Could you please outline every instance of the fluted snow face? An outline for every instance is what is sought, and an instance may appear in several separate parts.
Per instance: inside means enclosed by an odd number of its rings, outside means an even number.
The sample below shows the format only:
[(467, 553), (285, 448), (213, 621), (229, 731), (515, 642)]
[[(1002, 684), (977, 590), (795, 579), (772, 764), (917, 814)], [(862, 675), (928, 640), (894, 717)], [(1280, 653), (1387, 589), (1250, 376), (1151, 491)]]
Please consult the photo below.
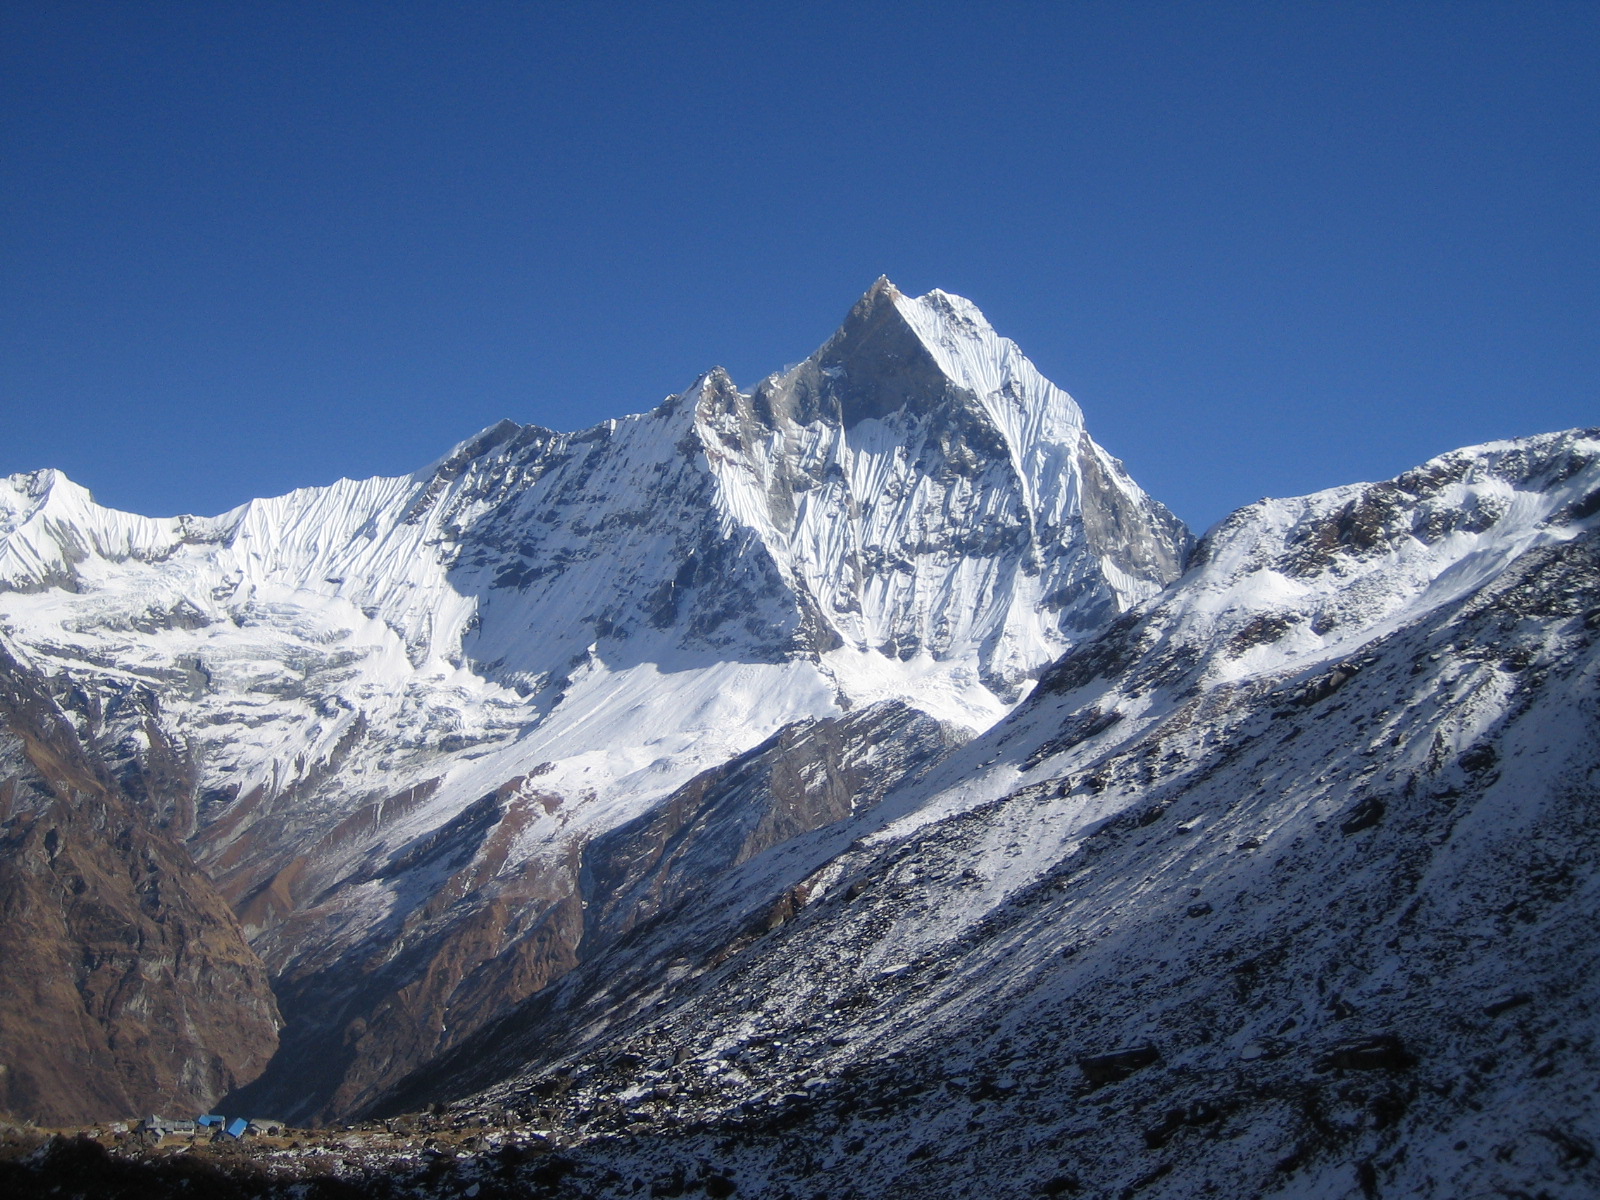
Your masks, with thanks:
[(882, 280), (854, 309), (842, 330), (810, 359), (744, 396), (723, 376), (701, 383), (696, 421), (729, 519), (757, 532), (822, 633), (815, 647), (844, 694), (858, 700), (908, 695), (940, 715), (980, 728), (990, 724), (1021, 694), (1031, 674), (1114, 613), (1156, 591), (1178, 573), (1187, 538), (1180, 524), (1142, 492), (1085, 433), (1081, 411), (965, 300), (938, 292), (912, 300)]
[(972, 302), (937, 290), (917, 300), (896, 296), (895, 310), (917, 335), (947, 377), (977, 398), (987, 416), (1003, 437), (1014, 474), (1022, 488), (1023, 504), (1045, 528), (1060, 529), (1079, 509), (1079, 479), (1075, 461), (1086, 433), (1081, 411), (1073, 399), (1040, 374), (1014, 343), (997, 334)]

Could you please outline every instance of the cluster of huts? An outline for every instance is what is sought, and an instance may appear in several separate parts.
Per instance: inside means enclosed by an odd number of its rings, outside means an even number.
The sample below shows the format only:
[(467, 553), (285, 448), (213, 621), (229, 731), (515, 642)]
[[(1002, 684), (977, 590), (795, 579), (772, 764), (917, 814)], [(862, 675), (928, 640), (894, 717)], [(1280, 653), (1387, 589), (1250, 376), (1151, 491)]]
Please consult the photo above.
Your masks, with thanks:
[(235, 1117), (231, 1119), (219, 1114), (206, 1114), (193, 1119), (172, 1119), (153, 1115), (140, 1122), (136, 1130), (147, 1137), (159, 1140), (168, 1136), (195, 1137), (210, 1135), (213, 1140), (227, 1138), (238, 1140), (250, 1135), (279, 1135), (286, 1127), (284, 1122), (272, 1119)]

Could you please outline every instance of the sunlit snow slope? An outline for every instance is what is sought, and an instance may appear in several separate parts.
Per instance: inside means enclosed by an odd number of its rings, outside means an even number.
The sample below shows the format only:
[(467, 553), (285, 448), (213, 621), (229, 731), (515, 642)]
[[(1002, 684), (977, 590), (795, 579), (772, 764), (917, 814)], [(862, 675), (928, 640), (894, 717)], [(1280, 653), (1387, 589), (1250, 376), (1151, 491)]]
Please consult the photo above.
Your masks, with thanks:
[[(336, 1113), (570, 968), (583, 954), (576, 853), (585, 840), (645, 812), (700, 771), (756, 746), (786, 724), (901, 700), (952, 726), (981, 731), (1003, 715), (1059, 653), (1178, 574), (1188, 535), (1086, 435), (1080, 411), (964, 300), (937, 292), (912, 300), (880, 280), (811, 359), (744, 394), (718, 369), (653, 410), (570, 435), (504, 421), (415, 476), (342, 482), (251, 503), (216, 518), (152, 519), (106, 510), (58, 472), (44, 471), (0, 483), (0, 625), (47, 670), (69, 673), (82, 689), (82, 728), (129, 765), (148, 752), (149, 720), (188, 744), (198, 785), (164, 811), (235, 906), (275, 977), (288, 1025), (267, 1096), (283, 1108)], [(343, 982), (337, 1004), (314, 989), (333, 970)]]

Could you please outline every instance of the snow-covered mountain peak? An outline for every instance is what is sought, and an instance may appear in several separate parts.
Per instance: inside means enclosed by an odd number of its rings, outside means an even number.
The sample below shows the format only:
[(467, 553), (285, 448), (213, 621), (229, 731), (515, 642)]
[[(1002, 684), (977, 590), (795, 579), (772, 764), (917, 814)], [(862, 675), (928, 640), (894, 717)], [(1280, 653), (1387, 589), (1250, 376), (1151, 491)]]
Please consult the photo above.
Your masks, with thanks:
[(1360, 653), (1360, 647), (1462, 599), (1533, 550), (1570, 542), (1592, 526), (1600, 506), (1600, 431), (1579, 429), (1469, 447), (1439, 456), (1390, 480), (1344, 486), (1294, 498), (1263, 500), (1239, 510), (1206, 533), (1183, 580), (1141, 613), (1145, 626), (1161, 629), (1165, 647), (1188, 646), (1178, 658), (1201, 667), (1196, 677), (1213, 683), (1324, 669)]
[[(1180, 523), (1147, 497), (1085, 433), (1077, 404), (1047, 380), (966, 301), (940, 292), (910, 299), (882, 278), (851, 309), (838, 331), (806, 360), (742, 393), (724, 371), (709, 372), (692, 390), (696, 434), (716, 478), (725, 531), (752, 531), (798, 596), (810, 646), (856, 700), (863, 678), (902, 679), (909, 668), (941, 694), (959, 674), (969, 697), (965, 723), (986, 725), (996, 711), (986, 691), (1008, 703), (1019, 695), (1029, 672), (1113, 612), (1152, 592), (1177, 574), (1187, 539)], [(868, 685), (870, 699), (914, 696)], [(961, 721), (962, 705), (938, 715)]]
[(35, 519), (53, 516), (58, 519), (96, 507), (90, 492), (57, 469), (42, 469), (10, 476), (0, 481), (0, 534), (8, 535)]
[(225, 535), (229, 518), (151, 518), (100, 507), (89, 491), (58, 470), (46, 469), (0, 478), (0, 590), (37, 591), (52, 588), (76, 590), (80, 582), (78, 564), (103, 560), (116, 561), (160, 555), (170, 544), (215, 540)]
[(1026, 383), (1043, 383), (1013, 344), (997, 335), (977, 307), (965, 299), (938, 291), (916, 298), (906, 296), (882, 276), (851, 309), (839, 329), (805, 362), (760, 382), (752, 398), (755, 412), (765, 421), (830, 419), (851, 428), (864, 421), (904, 414), (905, 419), (928, 417), (952, 408), (982, 413), (990, 394), (1010, 390), (1011, 399), (1034, 409), (1052, 409), (1057, 422), (1081, 429), (1081, 415), (1072, 399), (1057, 388), (1031, 387), (1024, 396), (1019, 375), (1031, 374)]
[[(532, 988), (563, 952), (520, 940), (543, 921), (565, 922), (575, 883), (558, 865), (590, 839), (649, 810), (701, 772), (755, 747), (786, 727), (896, 702), (930, 715), (953, 737), (997, 722), (1060, 653), (1178, 575), (1188, 533), (1083, 432), (1081, 412), (965, 301), (940, 293), (909, 299), (882, 279), (810, 358), (744, 392), (719, 368), (653, 409), (570, 434), (504, 420), (412, 475), (337, 482), (251, 502), (217, 518), (152, 519), (109, 511), (56, 475), (17, 477), (0, 491), (0, 621), (47, 675), (63, 672), (122, 697), (158, 695), (161, 718), (194, 757), (189, 809), (177, 813), (275, 971), (368, 957), (436, 910), (470, 924), (490, 898), (504, 910), (473, 944), (488, 967), (462, 995), (418, 1008), (400, 1036), (424, 1055), (495, 1008), (500, 990)], [(437, 898), (443, 866), (419, 849), (460, 837), (462, 908)], [(143, 727), (120, 699), (114, 743), (137, 748)], [(383, 1009), (389, 983), (378, 981), (368, 1000)], [(543, 964), (529, 972), (513, 965), (524, 950)]]

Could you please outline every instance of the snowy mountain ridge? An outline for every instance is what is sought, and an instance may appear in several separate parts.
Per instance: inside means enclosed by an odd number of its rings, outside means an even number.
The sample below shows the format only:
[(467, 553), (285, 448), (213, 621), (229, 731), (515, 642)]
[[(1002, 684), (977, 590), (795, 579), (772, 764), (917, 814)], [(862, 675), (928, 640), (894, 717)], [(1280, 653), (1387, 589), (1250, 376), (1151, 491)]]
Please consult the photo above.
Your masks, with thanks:
[[(1304, 679), (1306, 688), (1337, 687), (1357, 673), (1362, 648), (1473, 594), (1526, 555), (1586, 536), (1600, 482), (1600, 432), (1575, 430), (1452, 450), (1389, 481), (1341, 486), (1301, 497), (1263, 500), (1235, 511), (1207, 533), (1196, 548), (1186, 574), (1165, 592), (1118, 619), (1043, 678), (1035, 701), (1015, 717), (1001, 745), (1027, 744), (1023, 723), (1060, 720), (1071, 729), (1071, 756), (1086, 760), (1149, 735), (1198, 693), (1279, 678)], [(997, 732), (954, 754), (929, 786), (951, 790), (907, 819), (907, 828), (957, 807), (973, 805), (1066, 769), (1061, 761), (994, 749)]]

